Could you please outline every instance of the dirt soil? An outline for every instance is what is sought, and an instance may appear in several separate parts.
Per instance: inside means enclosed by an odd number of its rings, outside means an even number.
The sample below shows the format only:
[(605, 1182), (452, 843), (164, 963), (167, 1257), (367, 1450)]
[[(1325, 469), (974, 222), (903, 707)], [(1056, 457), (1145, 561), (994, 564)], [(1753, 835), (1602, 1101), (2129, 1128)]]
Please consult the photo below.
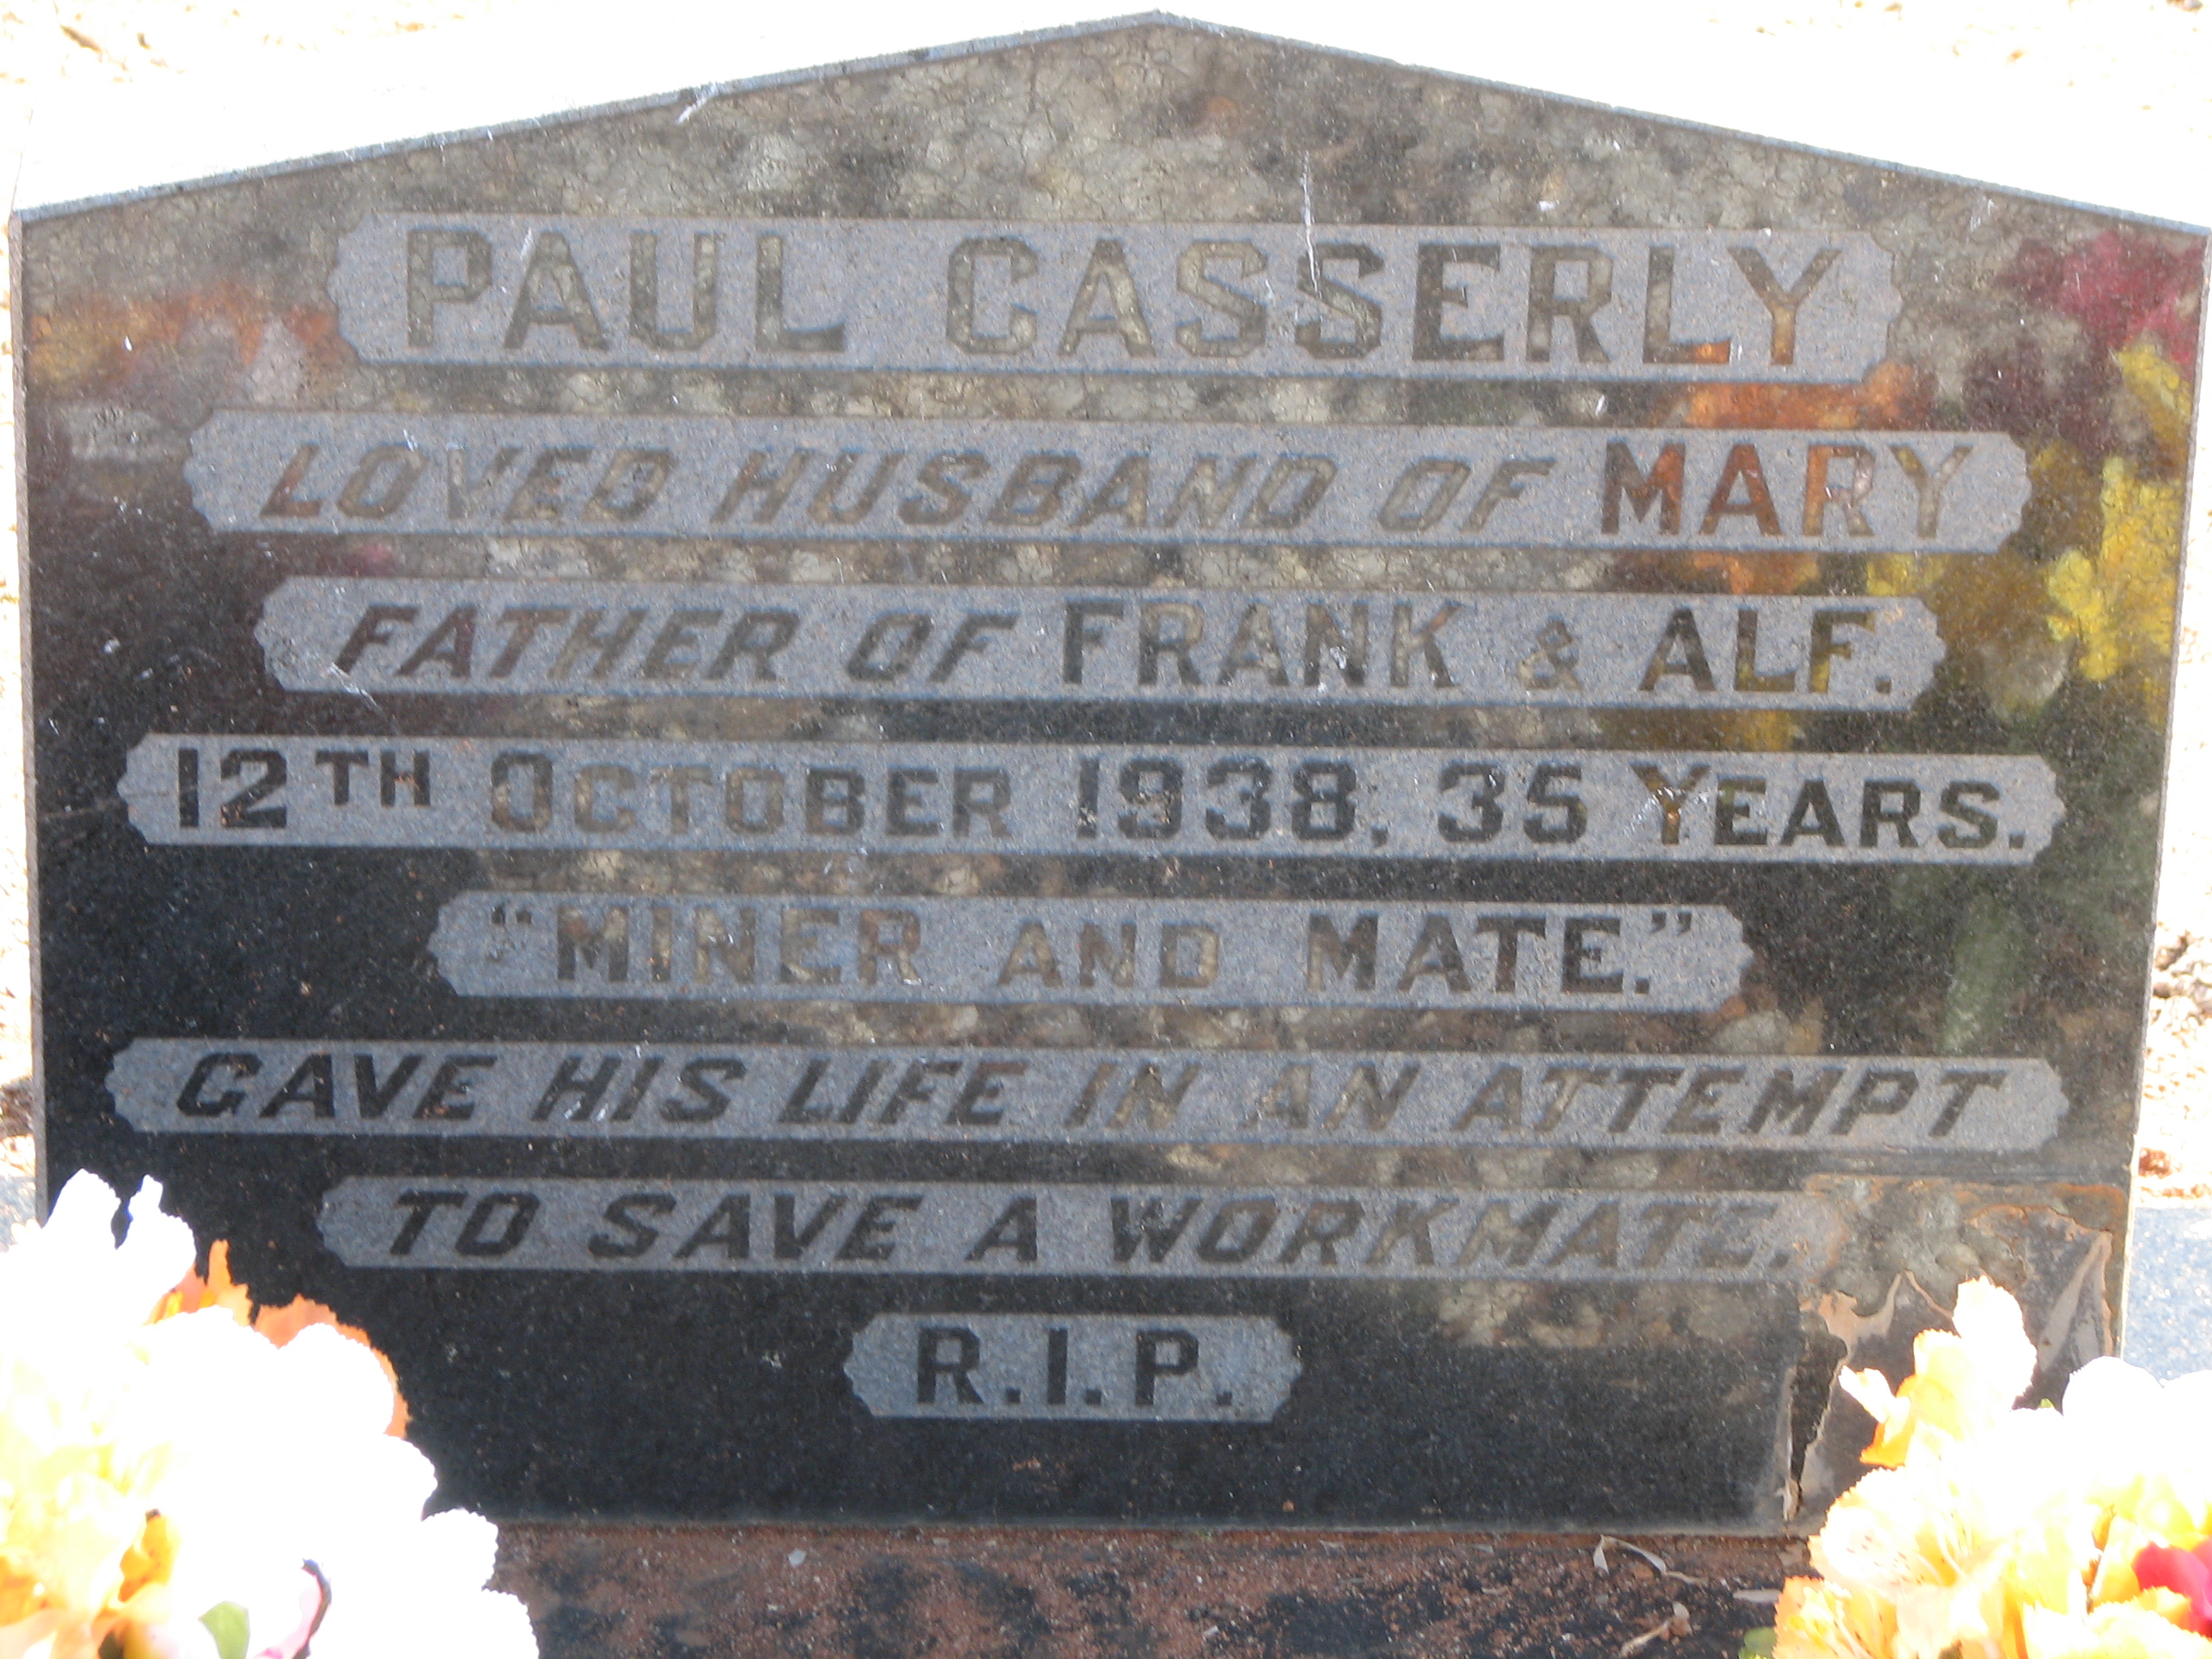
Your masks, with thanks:
[(808, 1659), (847, 1656), (1060, 1654), (1068, 1659), (1365, 1659), (1482, 1655), (1496, 1659), (1735, 1659), (1745, 1632), (1773, 1622), (1775, 1593), (1787, 1575), (1806, 1571), (1804, 1545), (1793, 1540), (1565, 1536), (973, 1528), (654, 1528), (507, 1525), (499, 1583), (529, 1606), (545, 1659), (658, 1659), (668, 1654), (769, 1654)]

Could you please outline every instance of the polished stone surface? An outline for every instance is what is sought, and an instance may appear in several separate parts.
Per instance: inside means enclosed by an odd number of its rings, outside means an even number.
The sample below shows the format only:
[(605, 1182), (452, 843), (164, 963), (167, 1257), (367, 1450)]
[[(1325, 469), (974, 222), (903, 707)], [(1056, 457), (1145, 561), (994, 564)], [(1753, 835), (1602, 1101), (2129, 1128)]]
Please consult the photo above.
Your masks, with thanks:
[(1224, 33), (1147, 21), (576, 118), (36, 216), (20, 228), (46, 1136), (52, 1171), (155, 1172), (258, 1294), (324, 1300), (387, 1349), (453, 1498), (509, 1518), (1575, 1525), (1778, 1530), (1849, 1471), (1865, 1425), (1830, 1397), (1838, 1361), (1889, 1365), (1976, 1273), (2021, 1295), (2050, 1390), (2111, 1342), (2127, 1203), (2203, 251), (2194, 234), (1942, 179)]

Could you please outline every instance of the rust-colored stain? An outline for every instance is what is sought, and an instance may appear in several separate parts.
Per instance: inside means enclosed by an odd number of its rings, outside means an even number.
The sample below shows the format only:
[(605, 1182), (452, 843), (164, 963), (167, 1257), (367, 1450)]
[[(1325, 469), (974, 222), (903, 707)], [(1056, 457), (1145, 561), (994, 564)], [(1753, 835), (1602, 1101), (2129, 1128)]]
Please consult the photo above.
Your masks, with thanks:
[(1611, 1541), (1602, 1574), (1593, 1559), (1597, 1535), (1179, 1532), (1118, 1529), (511, 1525), (504, 1528), (499, 1583), (530, 1605), (545, 1659), (705, 1659), (750, 1655), (860, 1659), (1025, 1659), (1042, 1654), (1078, 1659), (1291, 1659), (1291, 1656), (1610, 1656), (1685, 1607), (1692, 1631), (1642, 1645), (1644, 1659), (1733, 1659), (1744, 1631), (1771, 1622), (1771, 1605), (1736, 1595), (1772, 1589), (1804, 1565), (1802, 1543), (1765, 1539), (1638, 1537), (1668, 1571)]

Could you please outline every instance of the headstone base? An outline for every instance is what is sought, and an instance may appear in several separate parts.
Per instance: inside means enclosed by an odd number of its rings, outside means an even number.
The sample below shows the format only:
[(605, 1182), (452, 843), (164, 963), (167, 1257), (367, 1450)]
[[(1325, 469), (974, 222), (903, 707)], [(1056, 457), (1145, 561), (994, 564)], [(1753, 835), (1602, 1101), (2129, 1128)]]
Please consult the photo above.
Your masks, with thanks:
[(1672, 1536), (1607, 1541), (1599, 1571), (1596, 1534), (1261, 1533), (1091, 1528), (537, 1526), (505, 1526), (497, 1583), (530, 1606), (544, 1659), (727, 1659), (752, 1655), (898, 1659), (923, 1655), (1242, 1659), (1242, 1656), (1611, 1655), (1674, 1620), (1677, 1602), (1688, 1618), (1634, 1650), (1651, 1659), (1734, 1659), (1744, 1632), (1773, 1621), (1772, 1603), (1738, 1596), (1776, 1589), (1790, 1571), (1807, 1571), (1802, 1540)]

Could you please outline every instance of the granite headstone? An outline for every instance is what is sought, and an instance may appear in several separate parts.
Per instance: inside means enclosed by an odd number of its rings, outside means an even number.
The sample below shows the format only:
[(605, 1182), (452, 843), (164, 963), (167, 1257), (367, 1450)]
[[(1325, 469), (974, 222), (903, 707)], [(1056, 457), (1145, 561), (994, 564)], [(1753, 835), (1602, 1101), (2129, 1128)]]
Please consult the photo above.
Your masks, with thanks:
[(451, 1497), (506, 1517), (1508, 1524), (1776, 1530), (1839, 1490), (1868, 1427), (1832, 1388), (1838, 1362), (1886, 1363), (1978, 1273), (2022, 1297), (2048, 1391), (2113, 1342), (2166, 742), (2203, 249), (2197, 234), (1874, 164), (1169, 21), (1148, 20), (661, 100), (40, 213), (16, 225), (46, 1176), (153, 1175), (258, 1297), (319, 1299), (386, 1351)]

